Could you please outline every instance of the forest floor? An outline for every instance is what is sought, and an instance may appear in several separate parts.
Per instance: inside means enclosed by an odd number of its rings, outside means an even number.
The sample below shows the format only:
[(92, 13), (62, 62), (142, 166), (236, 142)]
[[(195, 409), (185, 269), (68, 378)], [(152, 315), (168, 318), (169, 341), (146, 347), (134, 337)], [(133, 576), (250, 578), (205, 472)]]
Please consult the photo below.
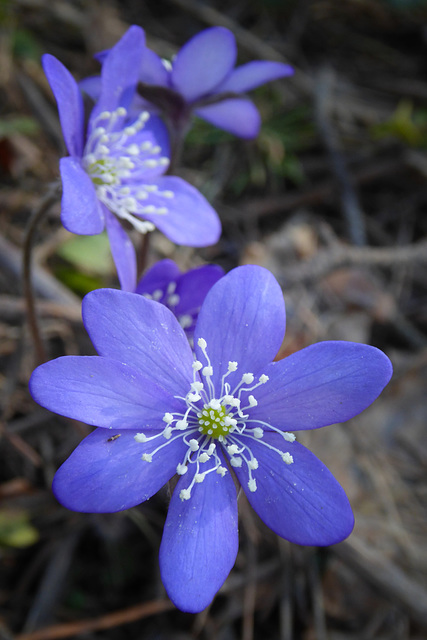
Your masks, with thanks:
[[(0, 5), (0, 366), (0, 640), (95, 639), (200, 640), (421, 640), (427, 637), (427, 148), (427, 2), (380, 0), (241, 0), (236, 2), (184, 0), (86, 0), (7, 0)], [(168, 59), (194, 34), (211, 25), (227, 26), (235, 33), (241, 62), (262, 58), (288, 62), (295, 67), (295, 75), (258, 89), (252, 95), (264, 119), (260, 135), (253, 142), (242, 141), (197, 120), (187, 140), (180, 174), (200, 189), (218, 211), (224, 232), (217, 245), (200, 250), (176, 247), (157, 232), (152, 234), (148, 261), (171, 257), (184, 269), (211, 261), (228, 269), (251, 262), (271, 269), (283, 288), (289, 322), (280, 358), (315, 342), (332, 339), (369, 343), (383, 350), (393, 360), (394, 378), (374, 405), (350, 422), (303, 434), (302, 440), (330, 469), (348, 493), (357, 520), (354, 531), (347, 541), (325, 549), (298, 547), (276, 537), (256, 516), (242, 494), (240, 498), (240, 550), (235, 567), (212, 605), (198, 616), (178, 612), (167, 598), (159, 576), (157, 556), (168, 502), (167, 488), (141, 506), (118, 514), (90, 515), (70, 512), (57, 503), (50, 490), (53, 474), (89, 429), (43, 410), (29, 397), (28, 381), (37, 359), (27, 320), (22, 284), (22, 257), (28, 221), (58, 177), (58, 159), (65, 154), (55, 103), (39, 62), (45, 51), (59, 58), (78, 80), (99, 70), (93, 54), (113, 45), (131, 23), (144, 27), (149, 47)], [(51, 208), (38, 227), (33, 249), (33, 282), (43, 341), (49, 357), (94, 353), (79, 316), (82, 295), (94, 288), (118, 285), (104, 237), (74, 237), (61, 226), (59, 202)]]

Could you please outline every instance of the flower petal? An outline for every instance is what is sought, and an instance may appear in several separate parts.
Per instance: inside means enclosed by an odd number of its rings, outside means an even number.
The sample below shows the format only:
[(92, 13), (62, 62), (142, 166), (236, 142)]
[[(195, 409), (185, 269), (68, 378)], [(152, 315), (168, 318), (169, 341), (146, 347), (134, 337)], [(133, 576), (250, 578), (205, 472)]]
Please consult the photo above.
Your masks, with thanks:
[(97, 101), (100, 95), (102, 83), (101, 76), (97, 75), (98, 76), (92, 76), (82, 79), (78, 84), (81, 91), (86, 94), (95, 102)]
[(162, 417), (166, 411), (182, 410), (183, 402), (179, 401), (152, 380), (127, 365), (117, 361), (97, 356), (64, 356), (40, 365), (33, 373), (30, 380), (30, 390), (34, 399), (44, 407), (63, 416), (82, 421), (88, 424), (105, 428), (126, 429), (164, 428)]
[(145, 48), (142, 60), (142, 64), (139, 78), (141, 82), (152, 85), (168, 87), (169, 83), (170, 72), (166, 68), (161, 59), (155, 52), (148, 48)]
[(207, 295), (200, 312), (195, 331), (194, 341), (196, 356), (204, 365), (206, 361), (197, 342), (200, 337), (207, 341), (207, 352), (213, 367), (213, 382), (218, 394), (221, 387), (222, 376), (228, 372), (228, 361), (238, 361), (238, 370), (226, 378), (232, 389), (240, 380), (243, 373), (265, 373), (261, 369), (273, 360), (281, 345), (285, 329), (285, 307), (282, 292), (273, 275), (263, 267), (247, 265), (232, 270), (215, 284)]
[(184, 396), (188, 393), (190, 384), (193, 380), (193, 356), (185, 334), (171, 311), (159, 303), (149, 300), (138, 294), (109, 289), (99, 289), (87, 294), (82, 303), (83, 322), (99, 355), (125, 362), (158, 385), (168, 390), (171, 394)]
[(177, 315), (192, 313), (199, 310), (208, 292), (219, 279), (224, 276), (224, 270), (218, 265), (211, 264), (199, 267), (182, 274), (178, 281), (175, 293), (180, 299), (174, 308), (174, 313)]
[(189, 500), (181, 500), (179, 496), (181, 490), (187, 488), (192, 481), (195, 471), (195, 464), (190, 464), (188, 472), (180, 478), (172, 497), (162, 539), (159, 558), (162, 581), (170, 598), (179, 609), (193, 613), (199, 612), (208, 606), (226, 579), (234, 564), (238, 548), (238, 524), (236, 490), (230, 474), (221, 477), (215, 472), (208, 473), (202, 483), (193, 486)]
[(151, 294), (155, 291), (162, 291), (162, 296), (157, 300), (163, 302), (169, 284), (176, 281), (180, 275), (180, 271), (179, 268), (175, 262), (169, 259), (165, 259), (155, 263), (152, 267), (147, 270), (138, 283), (135, 292), (139, 294)]
[(49, 54), (45, 54), (42, 58), (43, 68), (57, 102), (59, 116), (65, 142), (69, 153), (73, 156), (81, 157), (83, 152), (84, 118), (83, 100), (78, 85), (70, 73), (63, 64), (53, 56)]
[(122, 226), (112, 213), (106, 207), (104, 210), (107, 231), (113, 258), (122, 290), (127, 291), (134, 291), (136, 285), (137, 273), (136, 254), (132, 243)]
[(218, 93), (227, 92), (244, 93), (270, 81), (283, 77), (287, 77), (293, 75), (294, 71), (291, 66), (283, 63), (271, 61), (252, 61), (237, 68), (232, 71), (216, 90)]
[(101, 205), (97, 197), (93, 183), (77, 159), (72, 157), (68, 157), (60, 159), (60, 169), (63, 191), (61, 207), (61, 219), (62, 223), (67, 230), (73, 233), (81, 235), (95, 235), (101, 233), (104, 228), (104, 217)]
[[(340, 542), (350, 534), (354, 525), (354, 519), (350, 504), (343, 489), (322, 462), (298, 442), (288, 443), (277, 433), (265, 432), (262, 441), (240, 437), (240, 442), (248, 445), (259, 464), (259, 468), (251, 473), (256, 481), (257, 489), (253, 492), (247, 487), (249, 479), (247, 465), (234, 469), (251, 505), (267, 526), (280, 536), (296, 544), (305, 545), (324, 546)], [(293, 464), (285, 464), (280, 455), (263, 445), (263, 441), (284, 452), (289, 452), (293, 457)]]
[(95, 118), (104, 111), (114, 112), (120, 106), (128, 109), (134, 95), (139, 76), (145, 45), (145, 33), (139, 26), (132, 25), (114, 47), (109, 52), (102, 66), (101, 76), (102, 80), (100, 97), (90, 116), (90, 126), (93, 126)]
[(255, 106), (249, 99), (241, 98), (230, 98), (214, 104), (195, 109), (195, 114), (217, 127), (225, 130), (232, 134), (245, 139), (252, 139), (258, 135), (261, 124), (260, 114)]
[(178, 53), (173, 63), (172, 74), (172, 86), (182, 94), (187, 101), (191, 102), (211, 92), (230, 72), (234, 66), (237, 54), (235, 38), (231, 31), (222, 27), (214, 27), (202, 31), (186, 43)]
[(187, 447), (182, 443), (182, 439), (169, 442), (167, 448), (167, 456), (165, 450), (162, 455), (153, 455), (152, 463), (142, 460), (142, 455), (146, 453), (151, 454), (159, 445), (159, 440), (153, 440), (146, 443), (139, 443), (134, 440), (135, 432), (114, 432), (104, 429), (97, 429), (82, 441), (57, 472), (53, 481), (53, 491), (58, 501), (70, 510), (91, 513), (109, 513), (119, 511), (133, 507), (148, 499), (158, 491), (176, 472), (176, 465), (183, 459)]
[(327, 341), (307, 347), (266, 368), (265, 372), (269, 377), (269, 382), (257, 390), (258, 406), (251, 409), (251, 418), (265, 421), (276, 427), (291, 431), (316, 428), (331, 424), (348, 420), (361, 412), (375, 400), (389, 381), (392, 374), (392, 366), (387, 356), (376, 348), (368, 345), (342, 341)]
[(150, 193), (149, 205), (166, 209), (168, 213), (162, 214), (144, 214), (144, 219), (149, 220), (174, 243), (195, 247), (202, 247), (214, 244), (218, 241), (221, 231), (221, 225), (217, 213), (202, 194), (190, 184), (178, 177), (172, 176), (164, 176), (151, 181), (150, 184), (157, 185), (160, 192), (169, 192), (174, 195), (167, 199), (154, 192)]

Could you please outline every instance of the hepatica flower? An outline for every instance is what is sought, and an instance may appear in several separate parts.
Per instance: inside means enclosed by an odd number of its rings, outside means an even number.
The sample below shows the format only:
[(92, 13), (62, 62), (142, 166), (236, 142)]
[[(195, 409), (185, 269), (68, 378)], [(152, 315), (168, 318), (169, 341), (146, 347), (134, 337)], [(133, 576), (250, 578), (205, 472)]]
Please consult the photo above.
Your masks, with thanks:
[(144, 232), (157, 228), (174, 242), (190, 246), (205, 246), (216, 242), (220, 234), (220, 224), (217, 214), (202, 195), (192, 186), (178, 177), (164, 175), (170, 161), (164, 151), (167, 146), (165, 129), (158, 118), (152, 119), (147, 111), (141, 112), (136, 119), (129, 111), (136, 87), (144, 49), (144, 31), (135, 26), (130, 28), (110, 52), (103, 66), (99, 97), (90, 115), (87, 128), (84, 119), (83, 99), (78, 85), (65, 67), (50, 54), (43, 56), (43, 66), (57, 102), (65, 142), (70, 156), (60, 160), (60, 167), (63, 189), (61, 218), (65, 228), (76, 234), (98, 234), (107, 226), (114, 258), (119, 269), (121, 254), (126, 252), (127, 237), (117, 220), (128, 222), (139, 231)]
[(193, 352), (183, 330), (170, 310), (161, 304), (132, 293), (108, 289), (91, 292), (83, 300), (83, 320), (99, 356), (58, 358), (36, 369), (29, 384), (34, 399), (46, 408), (97, 427), (76, 449), (57, 472), (52, 487), (58, 500), (69, 509), (85, 512), (112, 512), (130, 508), (148, 499), (177, 473), (178, 479), (170, 504), (160, 549), (160, 570), (165, 589), (176, 606), (185, 611), (199, 612), (209, 604), (234, 565), (238, 546), (236, 476), (258, 516), (278, 535), (300, 545), (329, 545), (347, 538), (353, 527), (353, 513), (343, 489), (320, 461), (296, 440), (295, 433), (350, 419), (371, 404), (389, 380), (392, 372), (389, 359), (378, 349), (366, 345), (340, 341), (315, 344), (280, 361), (273, 362), (284, 336), (285, 312), (282, 293), (274, 277), (262, 267), (246, 266), (233, 270), (215, 284), (205, 298), (195, 328)]
[(199, 311), (208, 292), (212, 287), (225, 273), (219, 265), (204, 265), (182, 273), (176, 263), (168, 258), (158, 262), (148, 269), (139, 281), (134, 290), (148, 299), (152, 299), (168, 307), (174, 314), (190, 341), (193, 335)]
[[(243, 138), (253, 138), (258, 134), (260, 126), (260, 115), (254, 104), (242, 94), (270, 81), (293, 74), (293, 69), (289, 65), (272, 61), (253, 61), (236, 68), (237, 48), (233, 33), (224, 27), (213, 27), (200, 32), (186, 43), (171, 62), (166, 62), (149, 49), (145, 52), (140, 74), (141, 85), (139, 91), (143, 97), (164, 109), (177, 128), (185, 128), (191, 114), (195, 114), (216, 126)], [(170, 91), (161, 92), (162, 88)]]

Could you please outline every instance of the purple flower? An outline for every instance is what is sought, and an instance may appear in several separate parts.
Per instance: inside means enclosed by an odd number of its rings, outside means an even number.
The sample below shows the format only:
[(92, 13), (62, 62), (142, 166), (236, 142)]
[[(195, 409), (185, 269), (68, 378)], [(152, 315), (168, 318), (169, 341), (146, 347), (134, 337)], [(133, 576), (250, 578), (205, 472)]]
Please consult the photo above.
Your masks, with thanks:
[(320, 342), (279, 361), (273, 362), (284, 336), (285, 312), (282, 293), (273, 275), (259, 266), (241, 266), (214, 284), (204, 302), (196, 324), (194, 355), (179, 322), (165, 306), (131, 293), (107, 289), (90, 292), (83, 301), (83, 320), (99, 356), (58, 358), (36, 369), (29, 384), (34, 399), (48, 409), (98, 427), (75, 450), (54, 476), (53, 491), (60, 502), (70, 509), (85, 512), (112, 512), (130, 508), (150, 498), (176, 473), (179, 478), (170, 503), (160, 550), (161, 577), (172, 601), (183, 611), (199, 612), (209, 604), (233, 567), (238, 549), (237, 500), (232, 470), (260, 518), (278, 535), (300, 545), (329, 545), (347, 538), (353, 527), (353, 514), (344, 491), (324, 465), (294, 438), (293, 433), (351, 419), (372, 403), (390, 379), (392, 371), (389, 359), (375, 347), (349, 342)]
[(190, 341), (193, 335), (199, 311), (208, 292), (219, 279), (225, 275), (223, 269), (217, 265), (208, 265), (197, 267), (182, 274), (176, 262), (169, 259), (164, 259), (153, 265), (142, 277), (134, 289), (135, 293), (142, 294), (145, 298), (154, 300), (168, 307), (174, 314)]
[[(139, 88), (140, 95), (167, 114), (176, 130), (185, 130), (193, 113), (214, 125), (242, 138), (253, 138), (258, 134), (261, 121), (259, 112), (252, 102), (242, 94), (270, 81), (292, 75), (294, 70), (289, 65), (272, 61), (253, 61), (236, 68), (237, 49), (234, 34), (225, 27), (213, 27), (200, 32), (185, 44), (171, 62), (163, 60), (154, 52), (148, 48), (144, 50), (139, 78), (141, 84)], [(82, 82), (85, 90), (92, 95), (97, 95), (99, 90), (97, 78), (89, 78)], [(102, 62), (108, 59), (109, 51), (104, 51), (96, 56)]]
[(128, 221), (142, 233), (157, 228), (175, 243), (193, 246), (205, 246), (216, 242), (220, 234), (220, 224), (216, 213), (203, 196), (191, 185), (176, 176), (164, 176), (170, 160), (161, 152), (167, 145), (165, 128), (157, 117), (153, 119), (145, 110), (136, 119), (130, 116), (130, 105), (135, 93), (144, 47), (144, 31), (135, 26), (130, 28), (110, 52), (103, 66), (99, 98), (90, 114), (87, 132), (85, 128), (83, 102), (79, 87), (69, 72), (57, 59), (50, 55), (43, 56), (43, 66), (57, 102), (65, 142), (70, 156), (60, 160), (60, 169), (63, 187), (61, 222), (70, 231), (77, 234), (97, 234), (107, 227), (115, 262), (120, 263), (121, 254), (126, 252), (127, 236), (116, 219)]

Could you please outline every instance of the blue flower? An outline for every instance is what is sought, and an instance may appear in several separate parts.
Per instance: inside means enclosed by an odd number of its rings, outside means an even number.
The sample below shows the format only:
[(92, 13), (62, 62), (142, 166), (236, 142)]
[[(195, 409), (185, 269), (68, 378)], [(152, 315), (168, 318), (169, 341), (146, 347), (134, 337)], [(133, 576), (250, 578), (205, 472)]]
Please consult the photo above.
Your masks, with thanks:
[(179, 177), (163, 175), (169, 166), (167, 134), (165, 127), (157, 117), (151, 117), (147, 111), (140, 112), (136, 120), (129, 108), (134, 97), (144, 48), (144, 31), (135, 26), (130, 28), (111, 51), (103, 66), (99, 98), (90, 115), (86, 132), (84, 119), (83, 100), (78, 85), (65, 67), (55, 58), (47, 53), (43, 58), (43, 66), (57, 102), (65, 142), (70, 156), (61, 159), (60, 166), (63, 189), (61, 218), (65, 228), (76, 234), (98, 234), (107, 228), (115, 261), (120, 263), (121, 253), (126, 251), (127, 236), (118, 221), (127, 221), (143, 233), (156, 227), (175, 243), (191, 246), (205, 246), (217, 242), (221, 229), (217, 214), (203, 196), (192, 186)]
[(253, 138), (258, 134), (261, 120), (258, 110), (249, 99), (240, 95), (272, 80), (292, 75), (294, 70), (289, 65), (271, 61), (253, 61), (236, 68), (237, 49), (234, 34), (224, 27), (212, 27), (199, 33), (187, 42), (168, 66), (152, 50), (145, 54), (140, 78), (141, 82), (170, 88), (180, 95), (189, 111), (214, 125), (242, 138)]
[(219, 279), (225, 275), (223, 269), (217, 265), (204, 265), (182, 273), (176, 263), (168, 258), (154, 264), (141, 278), (133, 290), (147, 298), (164, 304), (173, 312), (190, 341), (193, 335), (199, 311), (208, 292)]
[(83, 300), (83, 320), (99, 356), (58, 358), (35, 369), (29, 385), (34, 399), (48, 409), (98, 427), (75, 450), (54, 476), (53, 491), (60, 502), (70, 509), (85, 512), (112, 512), (130, 508), (150, 498), (176, 473), (179, 478), (170, 503), (160, 549), (161, 578), (172, 601), (183, 611), (199, 612), (209, 604), (233, 567), (238, 547), (236, 476), (257, 514), (276, 534), (300, 545), (329, 545), (347, 538), (353, 527), (353, 513), (344, 491), (325, 466), (296, 439), (294, 433), (351, 419), (372, 403), (390, 379), (392, 371), (389, 359), (375, 347), (349, 342), (323, 342), (308, 347), (280, 361), (272, 362), (284, 340), (285, 312), (282, 291), (273, 276), (260, 266), (243, 266), (232, 271), (215, 284), (206, 297), (196, 323), (193, 352), (175, 316), (163, 305), (132, 293), (108, 289), (91, 292)]
[[(193, 113), (214, 125), (242, 138), (255, 138), (259, 132), (261, 121), (260, 115), (254, 104), (247, 98), (241, 95), (267, 82), (292, 75), (293, 71), (292, 67), (283, 63), (271, 61), (253, 61), (235, 68), (237, 53), (235, 37), (231, 31), (223, 27), (213, 27), (202, 31), (188, 41), (181, 49), (171, 62), (163, 60), (152, 50), (145, 48), (140, 68), (139, 81), (144, 84), (140, 89), (140, 94), (167, 114), (175, 128), (185, 130)], [(82, 86), (91, 95), (96, 96), (100, 90), (97, 78), (93, 77), (83, 81)], [(104, 51), (96, 56), (102, 62), (108, 59), (109, 51)]]

